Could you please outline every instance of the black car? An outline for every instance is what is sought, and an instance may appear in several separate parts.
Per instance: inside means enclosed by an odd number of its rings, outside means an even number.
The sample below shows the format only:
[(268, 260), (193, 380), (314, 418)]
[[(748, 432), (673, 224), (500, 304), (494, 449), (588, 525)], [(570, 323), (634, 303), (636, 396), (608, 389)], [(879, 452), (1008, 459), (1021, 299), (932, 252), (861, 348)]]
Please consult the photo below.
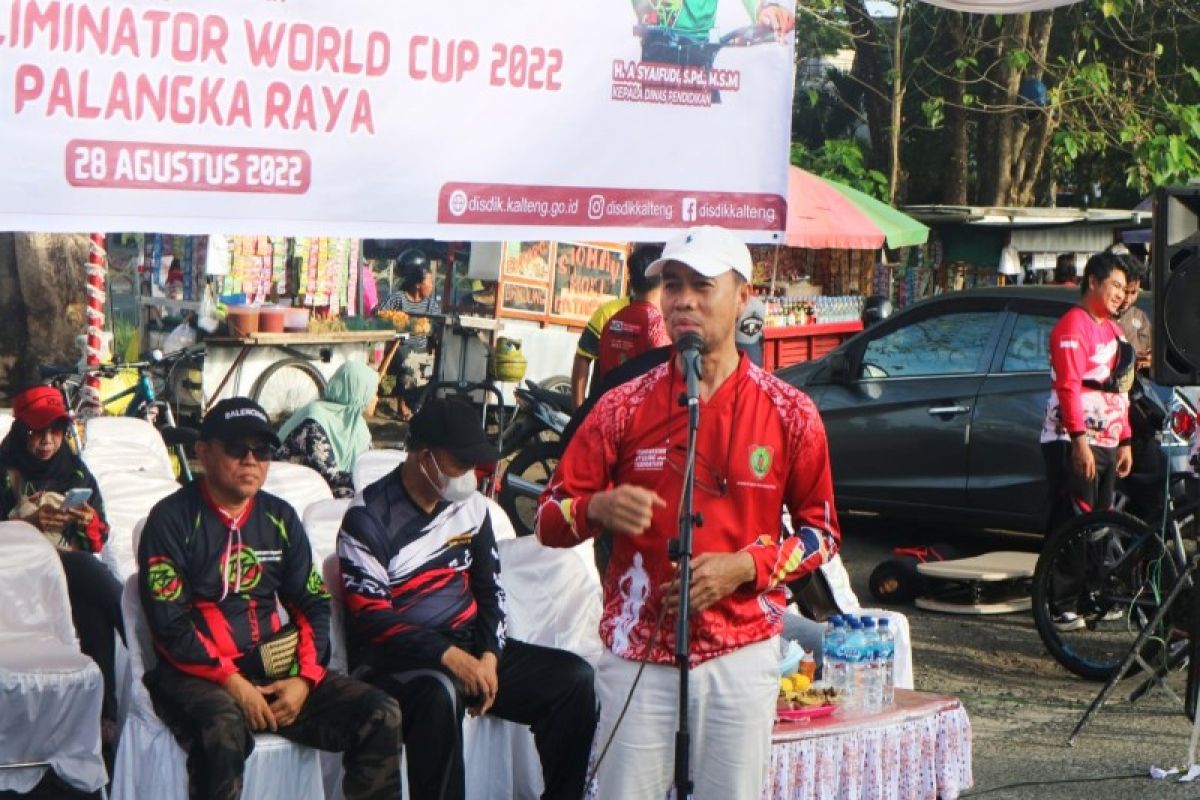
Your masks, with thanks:
[[(1048, 343), (1051, 328), (1081, 297), (1073, 287), (1010, 287), (973, 290), (938, 296), (912, 306), (858, 334), (821, 359), (780, 370), (777, 374), (809, 395), (819, 408), (827, 430), (838, 506), (844, 509), (876, 512), (923, 521), (1043, 533), (1047, 511), (1047, 495), (1039, 437), (1050, 386)], [(1150, 295), (1144, 294), (1138, 305), (1149, 313)]]

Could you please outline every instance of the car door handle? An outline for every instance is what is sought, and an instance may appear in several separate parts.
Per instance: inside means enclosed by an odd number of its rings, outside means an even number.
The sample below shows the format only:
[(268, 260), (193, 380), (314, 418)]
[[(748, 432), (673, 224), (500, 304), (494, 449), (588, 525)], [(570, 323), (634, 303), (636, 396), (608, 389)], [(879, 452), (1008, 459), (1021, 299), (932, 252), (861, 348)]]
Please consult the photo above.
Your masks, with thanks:
[(954, 415), (970, 412), (970, 407), (963, 405), (953, 405), (951, 406), (937, 406), (928, 408), (928, 413), (935, 416), (948, 415)]

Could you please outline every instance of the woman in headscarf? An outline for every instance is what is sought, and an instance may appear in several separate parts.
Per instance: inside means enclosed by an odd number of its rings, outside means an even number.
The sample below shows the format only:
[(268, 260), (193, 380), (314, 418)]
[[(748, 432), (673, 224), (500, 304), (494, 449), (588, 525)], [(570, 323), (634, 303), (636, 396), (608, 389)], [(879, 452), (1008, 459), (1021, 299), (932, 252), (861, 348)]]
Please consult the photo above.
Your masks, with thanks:
[(352, 468), (358, 456), (370, 448), (371, 436), (364, 417), (373, 413), (376, 404), (379, 373), (362, 361), (348, 361), (338, 368), (326, 387), (323, 400), (315, 401), (297, 410), (282, 426), (279, 433), (281, 444), (276, 453), (276, 459), (305, 465), (314, 469), (324, 477), (336, 497), (353, 497)]
[[(106, 740), (111, 740), (117, 716), (114, 669), (115, 634), (125, 638), (120, 605), (121, 585), (97, 556), (107, 539), (109, 530), (96, 480), (81, 459), (65, 442), (71, 420), (60, 391), (52, 387), (38, 386), (23, 391), (13, 399), (14, 423), (0, 445), (0, 516), (4, 519), (21, 519), (42, 531), (58, 548), (66, 578), (73, 620), (82, 652), (96, 662), (103, 674), (105, 690), (102, 711)], [(65, 495), (72, 489), (91, 490), (87, 500), (72, 509), (62, 508)]]

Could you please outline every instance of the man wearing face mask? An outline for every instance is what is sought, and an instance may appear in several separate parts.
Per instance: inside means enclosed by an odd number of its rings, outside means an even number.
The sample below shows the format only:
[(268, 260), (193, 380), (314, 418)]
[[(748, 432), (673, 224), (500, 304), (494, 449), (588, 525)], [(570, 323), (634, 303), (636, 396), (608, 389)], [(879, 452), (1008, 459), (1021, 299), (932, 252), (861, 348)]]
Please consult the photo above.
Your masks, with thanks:
[(435, 398), (428, 400), (410, 422), (407, 458), (396, 470), (360, 492), (344, 518), (337, 545), (343, 581), (352, 674), (389, 692), (400, 704), (412, 800), (465, 797), (461, 723), (463, 713), (487, 714), (531, 726), (542, 765), (546, 798), (582, 798), (596, 715), (592, 668), (583, 659), (566, 652), (507, 639), (499, 563), (488, 501), (476, 491), (475, 465), (495, 462), (500, 455), (484, 434), (477, 411), (460, 401)]

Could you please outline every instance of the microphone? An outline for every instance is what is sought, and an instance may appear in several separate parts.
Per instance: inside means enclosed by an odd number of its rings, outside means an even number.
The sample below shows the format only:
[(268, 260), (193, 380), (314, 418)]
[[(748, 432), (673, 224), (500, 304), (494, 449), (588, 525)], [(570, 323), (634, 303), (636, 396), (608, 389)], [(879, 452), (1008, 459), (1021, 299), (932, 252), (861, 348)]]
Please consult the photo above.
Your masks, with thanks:
[(699, 381), (701, 377), (701, 355), (704, 345), (704, 341), (698, 333), (690, 331), (685, 333), (675, 342), (675, 346), (681, 357), (686, 386), (686, 402), (688, 406), (698, 405), (699, 399)]

